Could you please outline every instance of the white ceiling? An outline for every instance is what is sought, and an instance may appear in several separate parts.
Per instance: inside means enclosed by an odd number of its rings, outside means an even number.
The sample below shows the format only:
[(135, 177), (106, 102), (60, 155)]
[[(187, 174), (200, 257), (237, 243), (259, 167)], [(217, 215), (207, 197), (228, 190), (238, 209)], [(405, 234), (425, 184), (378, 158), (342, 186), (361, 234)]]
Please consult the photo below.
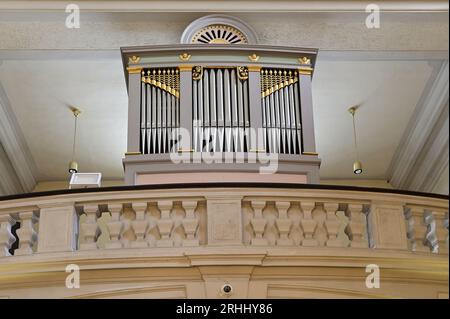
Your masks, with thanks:
[(68, 108), (69, 104), (79, 107), (84, 111), (79, 118), (78, 134), (77, 158), (81, 171), (101, 171), (106, 178), (117, 178), (122, 176), (121, 158), (126, 150), (127, 95), (121, 61), (117, 59), (95, 60), (77, 60), (73, 59), (60, 61), (45, 61), (39, 60), (23, 61), (5, 61), (0, 67), (0, 82), (3, 86), (30, 149), (38, 170), (38, 180), (66, 180), (68, 163), (71, 159), (74, 119)]
[(433, 69), (426, 61), (319, 61), (316, 66), (316, 70), (313, 85), (313, 101), (317, 149), (322, 159), (321, 176), (328, 179), (349, 178), (356, 178), (352, 171), (352, 164), (355, 159), (352, 118), (347, 109), (354, 105), (361, 105), (356, 114), (357, 139), (360, 159), (364, 167), (364, 177), (374, 179), (387, 179), (386, 173), (395, 151), (428, 81)]
[[(190, 21), (205, 14), (196, 12), (184, 13), (81, 13), (81, 29), (69, 30), (64, 27), (65, 14), (61, 12), (46, 13), (36, 12), (0, 12), (0, 83), (15, 115), (37, 167), (37, 181), (66, 180), (72, 145), (73, 118), (67, 107), (72, 104), (83, 109), (79, 124), (77, 159), (82, 171), (101, 171), (108, 180), (123, 177), (122, 158), (126, 148), (127, 97), (123, 72), (118, 50), (120, 46), (151, 44), (178, 43), (182, 32)], [(442, 59), (442, 52), (448, 52), (448, 12), (432, 13), (382, 13), (382, 29), (370, 30), (364, 26), (365, 13), (233, 13), (256, 29), (261, 44), (317, 47), (321, 51), (316, 67), (313, 84), (314, 113), (317, 147), (322, 159), (321, 177), (325, 179), (355, 178), (351, 166), (354, 160), (351, 117), (346, 111), (351, 105), (362, 104), (357, 114), (357, 123), (360, 157), (365, 169), (363, 179), (386, 179), (388, 168), (408, 123), (432, 74), (432, 68), (426, 60)]]
[[(121, 159), (126, 150), (127, 96), (120, 58), (90, 60), (9, 60), (0, 65), (0, 79), (38, 168), (38, 180), (59, 180), (67, 178), (67, 165), (71, 155), (73, 124), (73, 119), (67, 105), (74, 105), (84, 109), (79, 121), (77, 159), (82, 171), (101, 171), (106, 179), (121, 178), (123, 173)], [(354, 177), (351, 166), (354, 159), (352, 124), (347, 108), (355, 104), (362, 104), (357, 114), (357, 126), (360, 157), (365, 169), (364, 178), (386, 178), (386, 172), (403, 133), (431, 74), (432, 68), (425, 61), (318, 61), (312, 87), (317, 148), (322, 159), (321, 176), (326, 179), (349, 178)]]

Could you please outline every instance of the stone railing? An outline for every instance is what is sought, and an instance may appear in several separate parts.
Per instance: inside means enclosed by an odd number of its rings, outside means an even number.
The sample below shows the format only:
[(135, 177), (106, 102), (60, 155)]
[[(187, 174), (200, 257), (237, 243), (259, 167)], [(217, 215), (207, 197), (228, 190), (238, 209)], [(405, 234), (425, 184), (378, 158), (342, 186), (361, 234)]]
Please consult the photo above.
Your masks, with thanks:
[(448, 200), (442, 196), (437, 196), (374, 191), (362, 189), (329, 188), (308, 186), (281, 186), (248, 186), (244, 184), (237, 187), (218, 185), (181, 187), (173, 184), (169, 189), (158, 189), (154, 187), (127, 187), (83, 192), (64, 191), (60, 194), (52, 193), (6, 198), (0, 201), (0, 256), (6, 258), (43, 253), (109, 250), (147, 249), (157, 251), (161, 248), (186, 247), (190, 248), (211, 246), (290, 247), (299, 249), (316, 247), (318, 251), (324, 247), (349, 250), (358, 249), (375, 250), (380, 249), (399, 250), (433, 254), (448, 254)]

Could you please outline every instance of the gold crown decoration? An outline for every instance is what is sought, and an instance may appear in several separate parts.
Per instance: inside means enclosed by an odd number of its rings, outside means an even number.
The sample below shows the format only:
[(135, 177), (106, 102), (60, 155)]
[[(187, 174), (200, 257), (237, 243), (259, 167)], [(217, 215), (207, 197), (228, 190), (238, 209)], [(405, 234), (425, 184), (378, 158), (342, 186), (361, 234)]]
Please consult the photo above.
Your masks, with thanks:
[(311, 65), (311, 59), (307, 57), (302, 57), (298, 59), (300, 64), (303, 65)]
[(191, 55), (185, 52), (185, 53), (180, 54), (179, 56), (180, 60), (185, 61), (189, 61), (191, 57)]
[(257, 62), (259, 59), (260, 57), (256, 54), (254, 53), (248, 56), (249, 60), (253, 62)]
[(129, 63), (131, 64), (135, 64), (139, 63), (140, 59), (140, 57), (138, 56), (132, 56), (130, 57), (129, 58)]

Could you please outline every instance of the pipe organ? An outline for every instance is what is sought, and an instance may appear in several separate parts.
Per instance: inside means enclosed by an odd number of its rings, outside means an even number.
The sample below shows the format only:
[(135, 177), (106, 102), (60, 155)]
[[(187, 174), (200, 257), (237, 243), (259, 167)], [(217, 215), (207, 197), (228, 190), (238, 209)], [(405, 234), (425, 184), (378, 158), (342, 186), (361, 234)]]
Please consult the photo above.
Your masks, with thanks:
[(151, 68), (142, 70), (140, 99), (141, 103), (140, 112), (140, 149), (142, 154), (148, 154), (167, 153), (172, 151), (177, 142), (177, 129), (180, 123), (179, 114), (179, 100), (180, 96), (179, 79), (179, 70), (176, 68)]
[[(121, 49), (128, 90), (128, 122), (127, 151), (123, 160), (126, 184), (146, 183), (168, 179), (167, 173), (175, 173), (171, 178), (187, 181), (218, 179), (238, 180), (244, 176), (249, 181), (283, 182), (290, 181), (317, 183), (320, 160), (315, 148), (311, 84), (317, 50), (313, 49), (236, 44), (183, 44), (175, 45), (130, 47)], [(271, 164), (276, 161), (275, 177), (264, 177), (259, 168)]]
[(262, 110), (263, 141), (265, 152), (270, 153), (300, 154), (302, 146), (301, 137), (301, 130), (299, 88), (299, 80), (297, 71), (289, 69), (281, 69), (263, 68), (261, 71), (261, 88)]
[[(249, 142), (250, 114), (249, 104), (248, 73), (247, 67), (234, 67), (194, 66), (192, 73), (192, 135), (193, 152), (249, 152)], [(290, 69), (263, 68), (260, 75), (263, 140), (263, 148), (267, 153), (300, 154), (302, 146), (298, 71)], [(179, 100), (180, 96), (179, 79), (179, 70), (175, 68), (149, 68), (142, 71), (140, 99), (141, 103), (140, 118), (141, 122), (140, 149), (143, 154), (152, 154), (176, 152), (177, 136), (177, 128), (179, 128)]]
[(248, 130), (250, 126), (249, 111), (248, 80), (248, 70), (244, 67), (205, 67), (197, 66), (193, 68), (192, 76), (193, 138), (193, 151), (198, 152), (247, 152), (249, 148), (248, 134)]

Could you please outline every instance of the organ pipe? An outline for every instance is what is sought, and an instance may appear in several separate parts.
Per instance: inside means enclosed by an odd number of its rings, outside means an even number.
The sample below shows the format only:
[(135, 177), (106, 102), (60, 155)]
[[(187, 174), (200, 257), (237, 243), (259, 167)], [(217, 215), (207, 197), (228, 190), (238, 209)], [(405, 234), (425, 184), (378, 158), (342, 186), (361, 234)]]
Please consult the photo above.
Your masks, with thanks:
[[(195, 66), (193, 70), (192, 88), (193, 108), (193, 132), (192, 141), (193, 149), (197, 152), (247, 152), (249, 147), (248, 134), (250, 123), (248, 69), (244, 67), (207, 67)], [(279, 68), (262, 68), (261, 73), (261, 95), (263, 142), (266, 152), (272, 153), (301, 154), (301, 125), (298, 71)], [(148, 154), (167, 153), (172, 151), (180, 124), (180, 114), (179, 105), (180, 87), (179, 70), (175, 68), (150, 68), (142, 71), (141, 86), (141, 107), (140, 111), (141, 125), (141, 153)]]
[(261, 97), (262, 117), (265, 138), (264, 143), (266, 152), (272, 153), (301, 154), (301, 137), (300, 114), (299, 91), (299, 79), (297, 71), (283, 69), (265, 68), (261, 70)]
[(176, 143), (172, 138), (179, 127), (179, 70), (174, 68), (154, 68), (142, 71), (141, 84), (141, 109), (140, 113), (141, 119), (141, 153), (146, 154), (166, 153), (171, 151), (172, 146)]
[[(193, 124), (194, 136), (194, 150), (198, 152), (246, 152), (248, 143), (246, 134), (246, 130), (250, 125), (249, 115), (248, 86), (248, 69), (241, 67), (237, 68), (233, 67), (210, 67), (206, 68), (198, 67), (194, 67), (193, 78), (193, 108), (194, 126)], [(208, 144), (209, 148), (205, 148)]]

